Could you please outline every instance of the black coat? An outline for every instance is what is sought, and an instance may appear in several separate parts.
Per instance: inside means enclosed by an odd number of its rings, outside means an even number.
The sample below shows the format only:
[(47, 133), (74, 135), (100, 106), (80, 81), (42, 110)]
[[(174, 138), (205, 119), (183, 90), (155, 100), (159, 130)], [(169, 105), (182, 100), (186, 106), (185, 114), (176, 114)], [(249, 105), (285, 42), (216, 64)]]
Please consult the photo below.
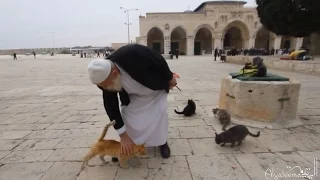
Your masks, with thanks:
[[(120, 48), (109, 56), (107, 58), (119, 66), (124, 70), (135, 80), (146, 87), (153, 90), (166, 90), (166, 92), (169, 92), (169, 82), (172, 78), (173, 74), (169, 68), (167, 63), (165, 59), (157, 52), (145, 46), (140, 45), (136, 44), (130, 44)], [(105, 110), (108, 115), (110, 120), (115, 120), (116, 124), (114, 127), (116, 130), (122, 128), (124, 124), (119, 108), (119, 106), (117, 94), (119, 93), (121, 104), (121, 106), (127, 105), (131, 102), (127, 93), (124, 89), (120, 92), (114, 92), (103, 89), (99, 87), (103, 92), (103, 98)]]

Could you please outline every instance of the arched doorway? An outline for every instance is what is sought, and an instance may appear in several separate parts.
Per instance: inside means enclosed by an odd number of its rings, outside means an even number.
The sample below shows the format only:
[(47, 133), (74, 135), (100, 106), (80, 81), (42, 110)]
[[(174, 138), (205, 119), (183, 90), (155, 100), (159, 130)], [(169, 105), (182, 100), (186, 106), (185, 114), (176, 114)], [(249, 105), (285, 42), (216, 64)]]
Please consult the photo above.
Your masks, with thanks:
[(171, 45), (171, 50), (174, 51), (177, 49), (178, 49), (181, 55), (185, 55), (186, 53), (186, 46), (187, 48), (186, 39), (186, 33), (184, 29), (180, 27), (176, 27), (171, 33), (170, 39)]
[(249, 31), (247, 27), (243, 22), (239, 21), (234, 21), (226, 26), (225, 30), (223, 31), (224, 33), (223, 38), (224, 36), (223, 45), (224, 49), (229, 49), (234, 48), (239, 49), (246, 48), (247, 43), (249, 38)]
[(255, 44), (255, 48), (260, 49), (264, 49), (268, 50), (270, 49), (270, 45), (271, 37), (270, 33), (266, 28), (262, 27), (257, 33), (256, 35)]
[(210, 30), (208, 28), (204, 27), (198, 30), (195, 36), (194, 45), (194, 55), (201, 55), (204, 50), (205, 55), (206, 54), (212, 54), (212, 34)]
[(285, 49), (289, 50), (293, 48), (294, 49), (292, 46), (293, 46), (293, 42), (292, 37), (286, 36), (282, 36), (281, 41), (280, 49), (281, 47), (281, 49)]
[(159, 28), (155, 27), (151, 28), (153, 29), (150, 29), (147, 35), (147, 46), (162, 54), (164, 53), (164, 37), (163, 33)]

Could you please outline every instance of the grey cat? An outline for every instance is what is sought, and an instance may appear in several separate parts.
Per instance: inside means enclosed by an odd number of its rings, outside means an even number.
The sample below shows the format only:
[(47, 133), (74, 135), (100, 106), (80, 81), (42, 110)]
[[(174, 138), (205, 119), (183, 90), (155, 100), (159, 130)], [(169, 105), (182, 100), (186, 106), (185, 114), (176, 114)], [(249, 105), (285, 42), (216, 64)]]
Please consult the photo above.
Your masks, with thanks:
[(229, 125), (231, 121), (231, 117), (229, 113), (225, 110), (224, 109), (214, 108), (212, 111), (213, 113), (218, 119), (223, 126), (222, 129), (223, 131), (227, 130), (224, 128), (228, 127), (226, 126)]

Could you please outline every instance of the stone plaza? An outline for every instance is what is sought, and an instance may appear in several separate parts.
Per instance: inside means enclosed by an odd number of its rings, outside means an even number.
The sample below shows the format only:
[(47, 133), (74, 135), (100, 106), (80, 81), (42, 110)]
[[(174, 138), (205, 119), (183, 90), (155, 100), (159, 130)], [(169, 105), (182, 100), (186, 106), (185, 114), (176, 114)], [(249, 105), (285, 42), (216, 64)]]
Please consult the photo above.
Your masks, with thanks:
[[(167, 61), (173, 71), (179, 74), (178, 86), (182, 91), (175, 89), (170, 92), (168, 97), (169, 107), (169, 137), (168, 142), (171, 148), (172, 154), (170, 158), (165, 160), (161, 158), (158, 149), (149, 148), (147, 157), (141, 158), (141, 165), (136, 165), (134, 161), (129, 169), (121, 169), (117, 163), (102, 164), (98, 157), (93, 159), (88, 163), (95, 166), (80, 170), (81, 160), (101, 133), (104, 125), (110, 121), (104, 110), (101, 91), (88, 80), (87, 65), (91, 59), (82, 59), (77, 56), (65, 55), (50, 56), (46, 55), (39, 55), (36, 60), (29, 56), (18, 56), (18, 61), (13, 61), (11, 56), (0, 56), (0, 65), (0, 180), (127, 180), (222, 180), (226, 179), (249, 180), (275, 179), (280, 173), (290, 171), (286, 168), (298, 166), (303, 169), (310, 168), (306, 174), (312, 175), (314, 171), (314, 158), (320, 159), (320, 76), (286, 71), (273, 70), (269, 71), (301, 82), (301, 86), (298, 110), (298, 115), (304, 125), (295, 128), (275, 130), (254, 128), (249, 126), (249, 130), (253, 133), (261, 130), (261, 136), (257, 138), (248, 136), (240, 147), (221, 147), (215, 144), (215, 132), (220, 133), (222, 127), (214, 117), (211, 110), (219, 105), (219, 96), (222, 78), (226, 77), (230, 72), (238, 72), (242, 65), (214, 62), (212, 56), (183, 56), (177, 60)], [(186, 118), (174, 113), (174, 109), (182, 109), (189, 98), (194, 99), (197, 105), (196, 116)], [(106, 137), (119, 140), (115, 130), (111, 128)], [(312, 179), (320, 179), (319, 166), (318, 162), (318, 175)], [(296, 168), (291, 173), (299, 174)], [(111, 161), (111, 157), (106, 157), (106, 161)]]

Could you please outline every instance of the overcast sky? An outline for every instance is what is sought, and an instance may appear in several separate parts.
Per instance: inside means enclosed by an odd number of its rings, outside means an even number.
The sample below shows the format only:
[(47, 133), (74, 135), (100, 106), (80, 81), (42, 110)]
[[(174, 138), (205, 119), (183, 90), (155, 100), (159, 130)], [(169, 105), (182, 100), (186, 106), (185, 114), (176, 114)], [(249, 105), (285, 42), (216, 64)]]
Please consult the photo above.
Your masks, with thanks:
[[(130, 20), (132, 24), (130, 30), (132, 39), (139, 35), (139, 15), (145, 15), (146, 12), (181, 12), (187, 10), (189, 5), (190, 10), (194, 10), (198, 6), (205, 1), (199, 0), (0, 0), (0, 49), (23, 48), (32, 48), (53, 47), (53, 40), (51, 32), (54, 32), (55, 47), (83, 46), (87, 45), (98, 46), (107, 46), (114, 42), (127, 42), (127, 28), (124, 23), (126, 22), (126, 14), (119, 8), (122, 6), (129, 9), (138, 8), (139, 10), (130, 12)], [(247, 0), (247, 6), (255, 6), (255, 0)]]

